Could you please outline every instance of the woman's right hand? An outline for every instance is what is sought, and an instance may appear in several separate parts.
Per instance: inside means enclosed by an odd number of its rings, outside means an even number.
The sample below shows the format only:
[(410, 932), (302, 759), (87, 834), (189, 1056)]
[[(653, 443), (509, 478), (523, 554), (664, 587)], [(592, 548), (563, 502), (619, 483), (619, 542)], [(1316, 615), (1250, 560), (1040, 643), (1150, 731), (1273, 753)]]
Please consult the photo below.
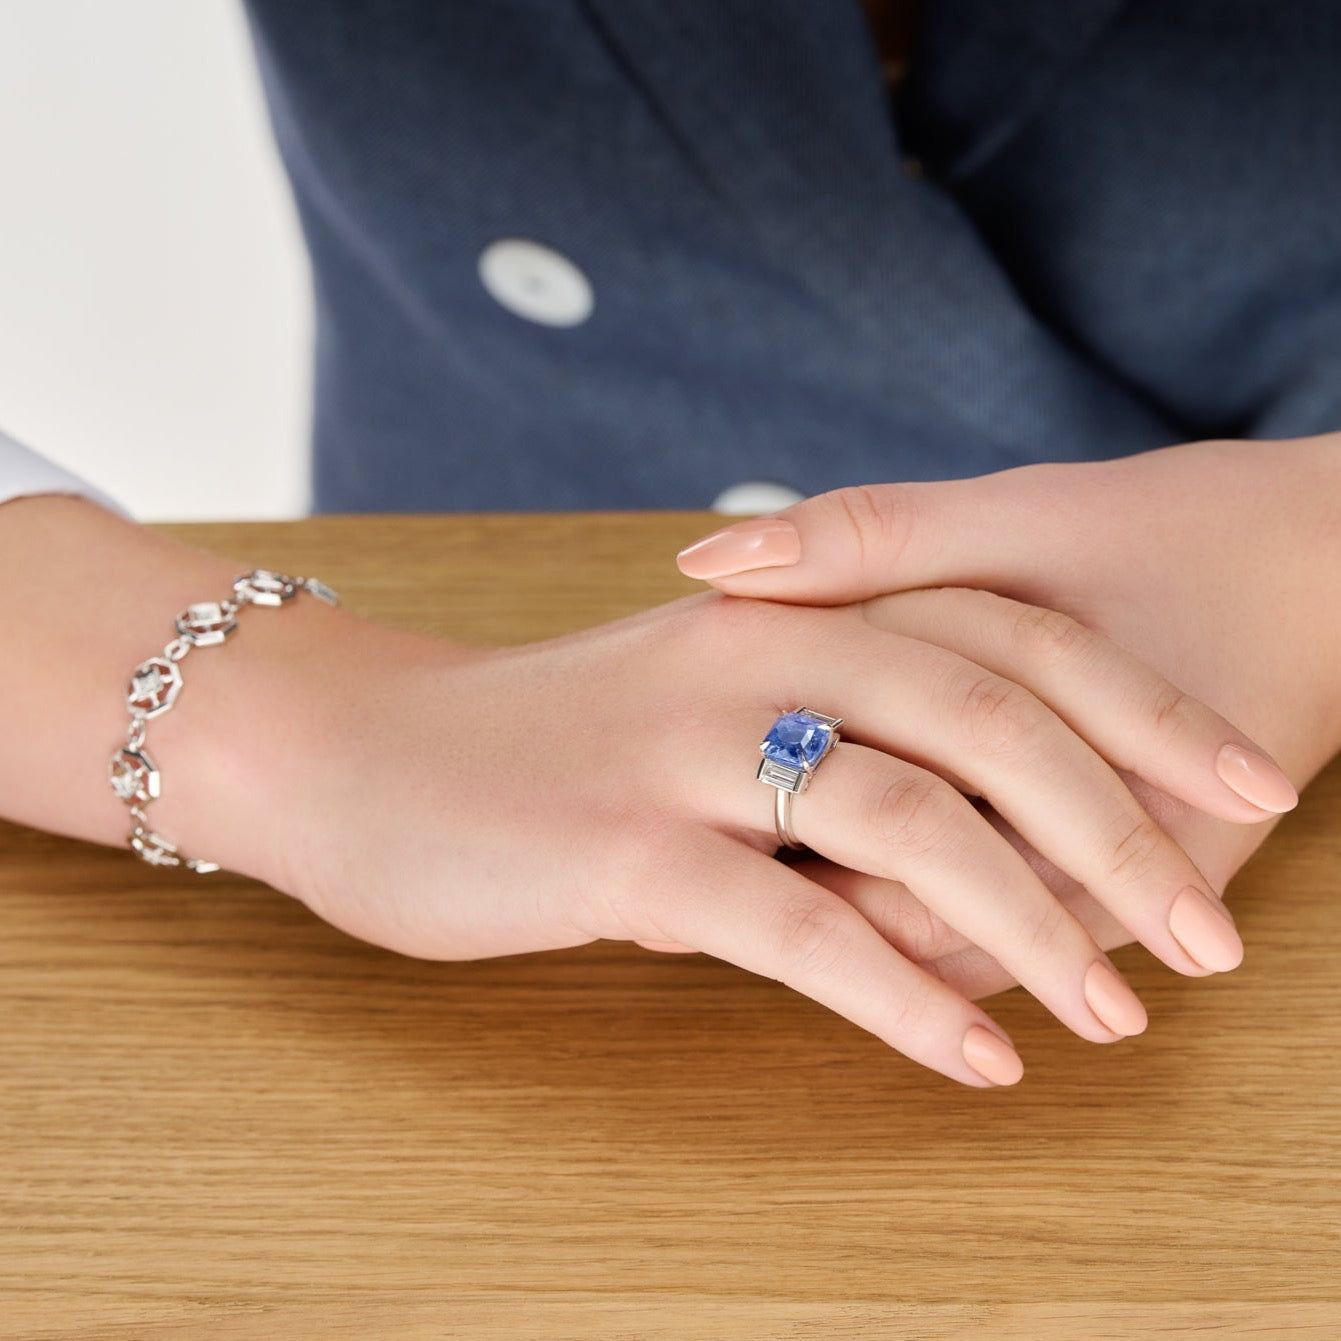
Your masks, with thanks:
[[(1102, 724), (1166, 790), (1223, 818), (1252, 823), (1263, 816), (1218, 781), (1211, 764), (1223, 743), (1252, 744), (1206, 707), (1184, 707), (1175, 737), (1155, 717), (1174, 692), (1154, 673), (1099, 637), (1083, 678), (1047, 685), (1051, 709), (1030, 691), (1027, 665), (1013, 681), (937, 645), (872, 626), (860, 607), (804, 608), (703, 594), (553, 641), (487, 652), (463, 648), (324, 608), (252, 622), (249, 651), (196, 659), (198, 722), (183, 721), (178, 749), (199, 751), (195, 780), (156, 803), (163, 832), (288, 892), (349, 934), (412, 956), (449, 960), (532, 952), (609, 938), (696, 948), (802, 991), (922, 1064), (970, 1086), (1017, 1080), (1020, 1067), (1001, 1030), (981, 1008), (899, 953), (853, 905), (774, 857), (773, 792), (755, 779), (759, 742), (777, 714), (801, 705), (844, 718), (843, 736), (793, 807), (797, 836), (823, 858), (906, 885), (927, 908), (982, 948), (1078, 1035), (1101, 1044), (1145, 1028), (1144, 1011), (1090, 935), (963, 793), (981, 795), (1048, 859), (1080, 881), (1170, 967), (1190, 975), (1235, 965), (1242, 949), (1215, 892), (1098, 754), (1062, 720)], [(996, 597), (948, 604), (973, 620), (999, 619), (1003, 638), (1028, 627), (1028, 608)], [(254, 790), (247, 824), (220, 823), (244, 771)], [(1200, 944), (1179, 943), (1187, 927), (1204, 929)]]

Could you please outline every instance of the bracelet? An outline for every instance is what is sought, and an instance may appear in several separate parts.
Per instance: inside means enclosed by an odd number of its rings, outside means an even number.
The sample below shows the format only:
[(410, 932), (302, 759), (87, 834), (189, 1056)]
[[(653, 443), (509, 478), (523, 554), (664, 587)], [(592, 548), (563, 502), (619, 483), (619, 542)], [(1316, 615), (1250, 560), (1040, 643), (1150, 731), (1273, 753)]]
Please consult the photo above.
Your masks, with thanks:
[(316, 579), (288, 576), (256, 569), (233, 580), (233, 596), (222, 601), (192, 604), (175, 617), (176, 635), (160, 653), (135, 667), (124, 696), (130, 718), (125, 743), (112, 754), (108, 766), (108, 779), (116, 795), (127, 804), (134, 824), (127, 840), (131, 849), (152, 866), (183, 866), (201, 875), (220, 870), (219, 864), (199, 858), (187, 859), (172, 843), (149, 828), (145, 807), (161, 795), (161, 775), (145, 749), (146, 722), (171, 710), (183, 686), (180, 664), (192, 648), (221, 645), (237, 630), (237, 616), (246, 606), (280, 607), (303, 590), (332, 606), (340, 604), (336, 593)]

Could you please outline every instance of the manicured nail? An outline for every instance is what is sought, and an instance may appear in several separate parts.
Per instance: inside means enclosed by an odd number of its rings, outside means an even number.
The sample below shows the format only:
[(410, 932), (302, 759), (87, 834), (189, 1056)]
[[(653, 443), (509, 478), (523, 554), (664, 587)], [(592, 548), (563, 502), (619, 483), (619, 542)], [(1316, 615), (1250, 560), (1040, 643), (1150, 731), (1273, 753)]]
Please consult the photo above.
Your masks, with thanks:
[(1143, 1004), (1121, 977), (1105, 961), (1097, 960), (1091, 964), (1084, 980), (1084, 992), (1085, 998), (1096, 1017), (1113, 1032), (1126, 1036), (1141, 1034), (1148, 1026), (1148, 1016)]
[(1262, 755), (1232, 744), (1225, 744), (1219, 752), (1216, 761), (1217, 772), (1226, 785), (1243, 799), (1261, 809), (1274, 813), (1283, 813), (1294, 808), (1299, 800), (1297, 791), (1277, 765)]
[(1023, 1063), (1012, 1047), (986, 1028), (974, 1024), (966, 1033), (962, 1046), (964, 1056), (969, 1065), (984, 1078), (998, 1085), (1012, 1085), (1018, 1082), (1023, 1074)]
[(711, 534), (682, 550), (676, 558), (680, 571), (688, 577), (699, 579), (713, 579), (763, 568), (794, 565), (800, 558), (799, 534), (790, 521), (777, 518), (765, 518), (735, 525)]
[(1227, 910), (1218, 906), (1217, 902), (1194, 887), (1189, 887), (1180, 893), (1170, 909), (1169, 926), (1174, 936), (1188, 954), (1204, 968), (1218, 972), (1231, 971), (1243, 961), (1244, 947)]

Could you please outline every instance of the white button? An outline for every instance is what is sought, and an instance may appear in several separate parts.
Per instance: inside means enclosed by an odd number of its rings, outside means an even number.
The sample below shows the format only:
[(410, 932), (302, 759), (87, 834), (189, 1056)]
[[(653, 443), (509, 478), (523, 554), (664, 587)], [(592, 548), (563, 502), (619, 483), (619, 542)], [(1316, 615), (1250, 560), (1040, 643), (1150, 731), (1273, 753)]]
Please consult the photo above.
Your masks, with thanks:
[(713, 511), (730, 515), (764, 513), (779, 510), (801, 501), (805, 496), (794, 489), (777, 483), (751, 481), (734, 485), (721, 492), (711, 505)]
[(565, 256), (534, 241), (512, 238), (498, 240), (486, 248), (479, 257), (478, 270), (483, 287), (499, 304), (517, 316), (548, 326), (567, 327), (579, 325), (590, 317), (594, 304), (592, 288), (585, 274)]

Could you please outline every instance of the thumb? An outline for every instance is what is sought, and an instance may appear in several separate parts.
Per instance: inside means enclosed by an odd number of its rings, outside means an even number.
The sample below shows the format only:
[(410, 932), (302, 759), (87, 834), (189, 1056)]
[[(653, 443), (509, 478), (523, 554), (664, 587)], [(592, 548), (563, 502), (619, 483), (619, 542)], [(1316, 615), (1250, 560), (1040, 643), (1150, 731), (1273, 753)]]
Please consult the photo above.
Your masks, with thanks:
[(838, 604), (908, 588), (948, 585), (997, 587), (1028, 569), (1030, 553), (1037, 554), (1042, 509), (1027, 506), (1025, 494), (1011, 478), (1024, 472), (1011, 471), (996, 475), (947, 482), (883, 484), (843, 488), (812, 497), (777, 513), (738, 522), (700, 539), (680, 552), (676, 561), (683, 575), (707, 581), (726, 594), (813, 604)]

